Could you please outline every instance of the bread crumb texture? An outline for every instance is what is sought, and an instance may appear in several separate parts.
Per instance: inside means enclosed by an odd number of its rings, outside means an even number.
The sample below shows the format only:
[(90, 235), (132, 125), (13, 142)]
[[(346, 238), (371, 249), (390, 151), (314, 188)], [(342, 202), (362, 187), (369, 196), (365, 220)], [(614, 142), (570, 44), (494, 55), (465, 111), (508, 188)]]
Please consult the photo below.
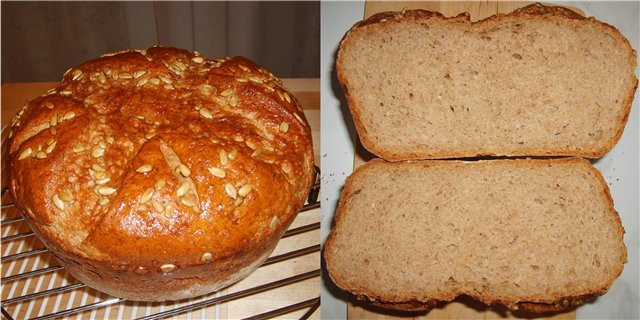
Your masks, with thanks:
[(450, 301), (460, 295), (469, 295), (488, 304), (500, 303), (511, 308), (523, 307), (528, 303), (547, 305), (561, 309), (584, 302), (582, 298), (604, 293), (621, 273), (626, 259), (626, 249), (623, 240), (624, 231), (606, 186), (599, 172), (583, 159), (570, 158), (558, 160), (500, 160), (473, 162), (451, 161), (436, 161), (393, 163), (374, 160), (361, 167), (348, 179), (337, 213), (335, 226), (325, 246), (328, 273), (338, 286), (356, 295), (363, 295), (389, 308), (407, 301), (433, 305), (433, 301)]
[(10, 159), (10, 186), (17, 206), (35, 232), (76, 278), (112, 295), (137, 300), (181, 299), (209, 292), (238, 279), (238, 274), (246, 275), (267, 257), (304, 202), (314, 176), (313, 153), (310, 129), (300, 105), (293, 95), (282, 86), (282, 82), (265, 69), (242, 57), (209, 59), (195, 52), (157, 46), (144, 50), (127, 50), (105, 55), (68, 70), (61, 83), (46, 94), (27, 103), (14, 119), (9, 143)]
[(464, 157), (480, 155), (568, 155), (598, 157), (610, 150), (619, 139), (626, 123), (637, 82), (634, 72), (636, 65), (636, 53), (625, 38), (613, 27), (592, 18), (583, 18), (566, 9), (538, 5), (527, 7), (510, 14), (501, 14), (476, 22), (470, 22), (467, 14), (448, 19), (439, 14), (421, 10), (381, 13), (357, 24), (346, 34), (340, 46), (337, 62), (338, 76), (344, 88), (361, 139), (367, 149), (387, 160)]

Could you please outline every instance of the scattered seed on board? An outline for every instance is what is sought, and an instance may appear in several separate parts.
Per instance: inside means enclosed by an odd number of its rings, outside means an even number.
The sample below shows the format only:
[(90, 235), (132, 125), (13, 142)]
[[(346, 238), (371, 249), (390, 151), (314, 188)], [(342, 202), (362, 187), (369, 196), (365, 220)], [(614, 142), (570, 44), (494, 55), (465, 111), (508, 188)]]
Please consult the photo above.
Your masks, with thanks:
[(142, 165), (136, 169), (136, 172), (141, 173), (146, 173), (150, 172), (153, 168), (152, 165), (148, 164), (144, 164)]

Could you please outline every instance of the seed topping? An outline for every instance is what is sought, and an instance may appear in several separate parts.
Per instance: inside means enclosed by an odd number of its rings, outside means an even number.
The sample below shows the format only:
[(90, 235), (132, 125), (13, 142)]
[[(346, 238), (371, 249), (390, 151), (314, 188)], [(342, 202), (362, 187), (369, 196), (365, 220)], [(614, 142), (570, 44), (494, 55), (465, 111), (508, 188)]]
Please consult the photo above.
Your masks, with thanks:
[(91, 156), (94, 158), (98, 158), (103, 156), (105, 152), (105, 149), (100, 147), (96, 147), (92, 149)]
[(150, 172), (153, 168), (151, 164), (144, 164), (142, 165), (136, 169), (136, 172), (141, 173), (146, 173)]
[(162, 213), (164, 210), (164, 206), (158, 201), (154, 199), (151, 199), (152, 206), (157, 213)]
[(246, 184), (244, 185), (238, 189), (237, 194), (242, 197), (246, 197), (252, 190), (252, 186), (250, 184)]
[(49, 123), (51, 127), (55, 127), (58, 123), (58, 114), (56, 113), (54, 113), (52, 117), (50, 119)]
[(65, 204), (64, 206), (64, 202), (60, 199), (58, 194), (54, 194), (52, 197), (52, 201), (55, 206), (56, 207), (60, 210), (64, 210)]
[(63, 120), (69, 120), (75, 117), (76, 115), (74, 111), (69, 111), (71, 112), (67, 112), (63, 117)]
[(152, 197), (154, 192), (154, 188), (147, 188), (142, 194), (140, 199), (140, 203), (143, 204), (149, 201)]
[(228, 196), (236, 200), (238, 193), (235, 187), (230, 183), (226, 183), (225, 187), (225, 191)]
[(179, 172), (185, 177), (189, 177), (191, 172), (184, 164), (180, 164), (179, 166), (178, 164), (177, 171)]
[(104, 196), (110, 195), (116, 192), (117, 191), (115, 188), (104, 186), (100, 186), (98, 187), (97, 188), (97, 192), (101, 195), (106, 195)]
[(104, 171), (94, 171), (92, 175), (92, 177), (96, 180), (100, 180), (106, 178), (107, 173)]
[(286, 122), (281, 122), (279, 128), (280, 131), (284, 133), (288, 132), (289, 128), (289, 124)]
[(213, 116), (210, 110), (204, 107), (203, 107), (199, 109), (199, 111), (200, 115), (204, 117), (204, 118), (211, 119), (213, 118)]
[(192, 60), (194, 62), (200, 64), (204, 62), (204, 58), (199, 56), (195, 56), (197, 57), (193, 57)]
[(106, 178), (98, 179), (96, 180), (96, 184), (101, 185), (103, 185), (109, 182), (110, 180), (110, 178), (108, 177), (104, 177)]
[(237, 149), (233, 148), (228, 154), (228, 156), (229, 160), (235, 160), (237, 156)]
[(108, 204), (110, 202), (108, 198), (103, 196), (101, 198), (100, 196), (98, 203), (100, 204), (98, 205), (104, 206)]
[(204, 253), (203, 253), (201, 257), (201, 261), (205, 262), (208, 261), (212, 260), (212, 254), (210, 252), (206, 252)]
[(236, 97), (235, 95), (231, 97), (229, 102), (232, 107), (236, 107), (238, 104), (238, 100), (237, 95)]
[(26, 158), (29, 157), (32, 153), (33, 152), (32, 148), (28, 147), (30, 148), (28, 148), (21, 152), (18, 159), (21, 160)]
[(161, 271), (165, 273), (169, 273), (177, 269), (177, 267), (173, 264), (165, 264), (160, 267)]
[(195, 200), (190, 195), (186, 195), (180, 198), (180, 202), (184, 205), (188, 207), (193, 207), (195, 204)]
[(157, 191), (161, 190), (166, 184), (166, 179), (162, 178), (156, 181), (154, 185), (154, 189)]
[(58, 195), (59, 199), (65, 202), (69, 202), (73, 201), (73, 194), (69, 188), (65, 189), (61, 192)]
[(39, 159), (44, 159), (48, 156), (47, 155), (46, 153), (42, 151), (38, 151), (35, 155), (36, 158)]
[(226, 172), (224, 169), (217, 167), (211, 167), (207, 170), (214, 176), (220, 178), (225, 178), (226, 176)]
[(182, 183), (177, 190), (176, 193), (178, 197), (181, 197), (187, 193), (190, 189), (190, 185), (189, 181), (186, 181)]
[(219, 159), (221, 164), (223, 165), (227, 165), (229, 162), (229, 160), (227, 152), (224, 150), (220, 150), (219, 155)]

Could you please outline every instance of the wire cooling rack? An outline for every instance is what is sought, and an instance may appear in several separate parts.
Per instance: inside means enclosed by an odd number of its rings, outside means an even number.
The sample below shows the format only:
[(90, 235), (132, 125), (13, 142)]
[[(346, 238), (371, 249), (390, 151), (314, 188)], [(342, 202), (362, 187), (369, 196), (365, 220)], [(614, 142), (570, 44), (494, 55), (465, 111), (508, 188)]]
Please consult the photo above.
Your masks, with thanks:
[(255, 319), (281, 318), (319, 319), (320, 248), (319, 169), (316, 168), (316, 180), (307, 202), (268, 260), (249, 277), (225, 289), (198, 298), (173, 302), (151, 303), (129, 301), (113, 297), (86, 286), (67, 273), (33, 233), (14, 207), (7, 187), (2, 185), (1, 240), (2, 247), (1, 290), (1, 311), (4, 319), (56, 319), (60, 318), (93, 319)]

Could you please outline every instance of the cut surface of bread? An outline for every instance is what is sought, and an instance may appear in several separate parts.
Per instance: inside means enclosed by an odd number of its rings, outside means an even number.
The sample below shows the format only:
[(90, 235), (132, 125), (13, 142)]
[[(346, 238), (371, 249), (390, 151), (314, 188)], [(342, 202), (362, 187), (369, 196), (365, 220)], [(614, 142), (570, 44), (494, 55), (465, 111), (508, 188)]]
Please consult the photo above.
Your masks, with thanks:
[(585, 18), (567, 9), (535, 4), (507, 14), (499, 14), (477, 22), (470, 22), (468, 13), (447, 19), (439, 13), (420, 10), (379, 13), (357, 24), (346, 34), (341, 43), (336, 64), (338, 77), (345, 91), (360, 139), (368, 150), (387, 160), (451, 158), (485, 155), (528, 156), (563, 155), (597, 158), (609, 151), (619, 140), (627, 120), (637, 83), (635, 75), (636, 53), (625, 38), (613, 27), (592, 18)]
[(623, 237), (624, 231), (606, 185), (600, 173), (581, 157), (549, 160), (500, 160), (469, 162), (457, 161), (388, 162), (381, 160), (373, 160), (362, 166), (347, 180), (336, 215), (335, 225), (325, 245), (324, 252), (328, 274), (339, 287), (358, 296), (365, 296), (375, 304), (388, 308), (415, 310), (427, 309), (442, 301), (450, 301), (461, 295), (468, 295), (487, 304), (496, 304), (538, 312), (558, 310), (581, 304), (587, 299), (605, 293), (622, 271), (627, 259)]

